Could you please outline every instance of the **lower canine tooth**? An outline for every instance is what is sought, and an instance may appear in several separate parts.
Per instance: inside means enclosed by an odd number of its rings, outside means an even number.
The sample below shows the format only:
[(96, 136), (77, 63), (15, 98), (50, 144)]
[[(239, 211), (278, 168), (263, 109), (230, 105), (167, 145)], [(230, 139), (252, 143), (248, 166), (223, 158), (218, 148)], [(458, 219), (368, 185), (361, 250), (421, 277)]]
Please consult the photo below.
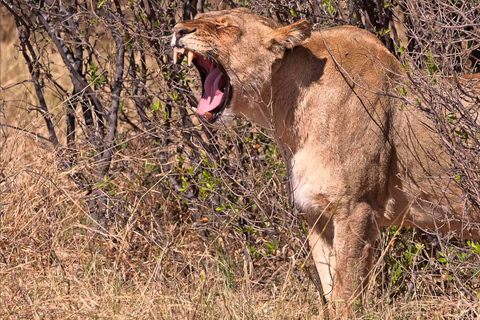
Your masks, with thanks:
[(211, 112), (207, 111), (204, 113), (204, 118), (208, 119), (206, 120), (211, 120), (213, 118), (213, 114)]

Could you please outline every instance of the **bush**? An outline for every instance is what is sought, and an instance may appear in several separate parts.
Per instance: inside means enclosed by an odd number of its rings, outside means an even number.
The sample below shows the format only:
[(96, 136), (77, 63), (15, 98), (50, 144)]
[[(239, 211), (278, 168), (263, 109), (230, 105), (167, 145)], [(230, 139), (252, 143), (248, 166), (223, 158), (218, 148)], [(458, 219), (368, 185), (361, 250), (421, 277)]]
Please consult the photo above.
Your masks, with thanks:
[[(133, 0), (129, 1), (34, 1), (2, 0), (2, 39), (2, 124), (2, 241), (1, 245), (2, 281), (2, 318), (40, 317), (115, 318), (211, 318), (215, 317), (288, 318), (308, 318), (320, 313), (305, 237), (309, 231), (288, 200), (287, 175), (279, 153), (267, 132), (239, 118), (232, 128), (200, 125), (191, 108), (199, 91), (196, 71), (172, 63), (169, 37), (176, 20), (191, 18), (198, 11), (241, 5), (285, 23), (307, 18), (316, 29), (341, 24), (353, 24), (373, 32), (402, 61), (411, 78), (396, 92), (406, 103), (422, 109), (452, 154), (451, 171), (465, 190), (466, 215), (479, 212), (479, 153), (478, 89), (465, 83), (458, 75), (480, 72), (479, 2), (423, 1), (376, 2), (339, 1), (305, 2), (276, 1), (226, 2)], [(412, 229), (387, 229), (379, 238), (378, 264), (367, 295), (371, 298), (358, 317), (375, 318), (439, 315), (448, 312), (467, 318), (476, 316), (478, 285), (478, 243)], [(410, 91), (422, 92), (422, 101), (411, 101)]]

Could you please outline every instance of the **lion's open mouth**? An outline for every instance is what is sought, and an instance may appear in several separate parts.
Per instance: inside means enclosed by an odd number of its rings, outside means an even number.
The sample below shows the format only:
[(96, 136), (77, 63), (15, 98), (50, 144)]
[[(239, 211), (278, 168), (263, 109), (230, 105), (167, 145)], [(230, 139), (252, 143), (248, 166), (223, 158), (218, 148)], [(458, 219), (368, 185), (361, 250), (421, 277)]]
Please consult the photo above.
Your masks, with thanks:
[(197, 114), (209, 122), (214, 122), (222, 112), (229, 101), (231, 96), (231, 87), (228, 75), (220, 64), (199, 54), (198, 54), (185, 48), (174, 47), (174, 63), (181, 63), (184, 57), (187, 56), (187, 61), (189, 66), (193, 63), (199, 71), (202, 83), (202, 97), (197, 107)]

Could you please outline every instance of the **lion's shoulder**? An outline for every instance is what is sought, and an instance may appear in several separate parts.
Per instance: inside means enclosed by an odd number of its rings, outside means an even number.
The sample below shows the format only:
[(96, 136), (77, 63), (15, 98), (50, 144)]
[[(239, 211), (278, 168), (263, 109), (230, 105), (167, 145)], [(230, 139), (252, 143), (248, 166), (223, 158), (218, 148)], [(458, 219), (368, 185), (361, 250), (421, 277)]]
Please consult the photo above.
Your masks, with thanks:
[[(401, 66), (397, 59), (385, 46), (378, 37), (366, 30), (356, 27), (347, 25), (321, 29), (312, 33), (310, 38), (302, 45), (318, 58), (328, 58), (333, 57), (346, 68), (360, 69), (363, 67), (368, 69), (370, 64), (384, 65), (388, 69), (397, 73), (402, 73)], [(376, 71), (372, 69), (368, 72), (375, 76)]]
[(309, 41), (311, 44), (318, 45), (320, 44), (327, 45), (332, 48), (338, 48), (343, 50), (341, 51), (350, 50), (358, 50), (364, 48), (370, 48), (383, 51), (388, 51), (388, 50), (381, 41), (381, 40), (372, 33), (366, 30), (354, 26), (347, 25), (343, 26), (339, 26), (321, 29), (312, 33), (312, 35)]

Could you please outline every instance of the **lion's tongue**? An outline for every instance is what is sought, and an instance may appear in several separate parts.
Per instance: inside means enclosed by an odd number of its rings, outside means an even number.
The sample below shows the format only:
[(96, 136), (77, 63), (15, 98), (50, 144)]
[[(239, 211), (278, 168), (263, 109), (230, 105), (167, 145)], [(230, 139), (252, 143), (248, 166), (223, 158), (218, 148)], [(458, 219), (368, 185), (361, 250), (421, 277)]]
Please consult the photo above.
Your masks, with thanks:
[(202, 116), (205, 115), (205, 112), (210, 111), (218, 107), (221, 102), (224, 93), (220, 90), (223, 90), (225, 85), (225, 78), (221, 70), (217, 66), (208, 74), (205, 80), (204, 85), (204, 93), (198, 105), (197, 109), (197, 113)]

